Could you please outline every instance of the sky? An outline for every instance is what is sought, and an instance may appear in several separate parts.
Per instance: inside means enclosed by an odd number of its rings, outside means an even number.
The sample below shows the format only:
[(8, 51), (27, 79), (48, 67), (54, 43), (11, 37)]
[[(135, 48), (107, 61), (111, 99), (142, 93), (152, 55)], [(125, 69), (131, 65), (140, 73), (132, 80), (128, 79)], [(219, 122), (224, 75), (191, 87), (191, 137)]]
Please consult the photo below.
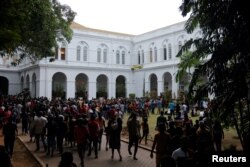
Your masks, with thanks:
[(73, 11), (75, 11), (77, 14), (74, 21), (86, 27), (104, 30), (117, 32), (136, 35), (151, 31), (160, 28), (180, 22), (189, 19), (186, 17), (184, 18), (181, 14), (179, 7), (181, 4), (182, 0), (59, 0), (60, 3), (69, 5)]

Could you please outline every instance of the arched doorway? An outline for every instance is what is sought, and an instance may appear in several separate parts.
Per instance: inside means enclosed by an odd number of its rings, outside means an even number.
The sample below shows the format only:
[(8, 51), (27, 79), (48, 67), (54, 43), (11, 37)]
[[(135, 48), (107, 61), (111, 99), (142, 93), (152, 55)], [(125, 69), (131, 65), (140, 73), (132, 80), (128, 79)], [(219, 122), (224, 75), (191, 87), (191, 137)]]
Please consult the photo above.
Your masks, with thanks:
[(96, 84), (97, 82), (97, 87), (96, 91), (97, 89), (96, 96), (97, 98), (102, 97), (103, 97), (107, 98), (108, 96), (108, 80), (107, 76), (103, 75), (99, 75), (97, 78)]
[(76, 98), (81, 97), (85, 99), (88, 98), (88, 79), (87, 75), (83, 74), (79, 74), (76, 76), (75, 83), (75, 96)]
[(124, 76), (121, 75), (117, 77), (116, 82), (116, 98), (121, 97), (126, 97), (126, 86), (125, 81), (126, 81)]
[(56, 73), (55, 73), (52, 78), (52, 96), (53, 98), (58, 97), (65, 99), (66, 97), (66, 88), (67, 86), (66, 81), (67, 79), (65, 74), (60, 72)]
[(172, 76), (169, 72), (165, 72), (163, 76), (163, 86), (164, 94), (167, 99), (171, 99), (172, 97)]
[(0, 76), (0, 96), (4, 95), (8, 95), (9, 85), (9, 81), (6, 77)]
[(151, 97), (155, 98), (156, 97), (157, 97), (158, 93), (157, 84), (158, 86), (157, 82), (158, 83), (157, 79), (158, 80), (156, 75), (155, 74), (151, 74), (150, 77), (150, 93)]

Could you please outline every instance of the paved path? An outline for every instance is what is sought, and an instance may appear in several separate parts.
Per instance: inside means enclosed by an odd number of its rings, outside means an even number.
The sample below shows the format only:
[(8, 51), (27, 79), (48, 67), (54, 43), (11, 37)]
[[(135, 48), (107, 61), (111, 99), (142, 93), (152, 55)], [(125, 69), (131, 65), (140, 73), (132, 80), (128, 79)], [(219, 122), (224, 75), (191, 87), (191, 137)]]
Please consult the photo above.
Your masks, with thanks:
[[(149, 151), (142, 148), (138, 148), (137, 156), (138, 160), (133, 160), (133, 157), (128, 154), (127, 148), (128, 144), (126, 142), (122, 142), (121, 145), (121, 152), (123, 159), (122, 163), (119, 161), (119, 157), (117, 152), (115, 150), (114, 159), (111, 159), (111, 150), (105, 152), (104, 145), (106, 139), (104, 135), (101, 149), (102, 148), (99, 152), (98, 159), (94, 159), (94, 154), (92, 151), (92, 156), (88, 157), (86, 155), (85, 162), (85, 166), (88, 167), (111, 167), (109, 166), (116, 167), (151, 167), (155, 166), (155, 159), (151, 159), (150, 157), (150, 153)], [(42, 151), (38, 152), (33, 151), (35, 150), (35, 143), (30, 143), (29, 140), (29, 136), (27, 135), (20, 135), (19, 138), (37, 159), (44, 167), (48, 164), (48, 167), (53, 167), (57, 166), (60, 160), (60, 156), (56, 153), (54, 157), (46, 156), (46, 155), (47, 154)], [(72, 149), (66, 146), (64, 147), (64, 151), (73, 151), (74, 158), (74, 162), (79, 166), (80, 162), (77, 152), (76, 147)], [(133, 146), (132, 148), (132, 153), (133, 151)]]

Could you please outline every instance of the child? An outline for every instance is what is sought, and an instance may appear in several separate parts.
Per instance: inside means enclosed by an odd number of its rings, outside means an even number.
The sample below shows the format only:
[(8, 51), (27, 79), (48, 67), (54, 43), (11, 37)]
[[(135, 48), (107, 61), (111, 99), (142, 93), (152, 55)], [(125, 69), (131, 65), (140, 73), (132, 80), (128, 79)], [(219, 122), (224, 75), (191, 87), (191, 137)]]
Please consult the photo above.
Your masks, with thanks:
[(143, 134), (139, 142), (140, 144), (143, 139), (145, 136), (145, 145), (147, 145), (147, 139), (149, 132), (149, 127), (147, 118), (144, 118), (142, 123), (141, 123)]

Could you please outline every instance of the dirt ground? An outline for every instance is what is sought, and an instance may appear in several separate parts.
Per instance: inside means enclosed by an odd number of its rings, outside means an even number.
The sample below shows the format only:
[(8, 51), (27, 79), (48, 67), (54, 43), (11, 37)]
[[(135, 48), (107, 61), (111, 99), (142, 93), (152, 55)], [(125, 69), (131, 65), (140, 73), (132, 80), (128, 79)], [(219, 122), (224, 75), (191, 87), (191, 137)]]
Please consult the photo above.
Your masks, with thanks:
[[(12, 163), (13, 167), (41, 167), (41, 166), (32, 155), (25, 147), (23, 143), (17, 138), (15, 142), (14, 149), (13, 157), (11, 161), (12, 161)], [(4, 145), (4, 143), (3, 139), (4, 139), (2, 135), (2, 130), (0, 130), (0, 145)], [(0, 161), (0, 165), (1, 167), (1, 163)]]

